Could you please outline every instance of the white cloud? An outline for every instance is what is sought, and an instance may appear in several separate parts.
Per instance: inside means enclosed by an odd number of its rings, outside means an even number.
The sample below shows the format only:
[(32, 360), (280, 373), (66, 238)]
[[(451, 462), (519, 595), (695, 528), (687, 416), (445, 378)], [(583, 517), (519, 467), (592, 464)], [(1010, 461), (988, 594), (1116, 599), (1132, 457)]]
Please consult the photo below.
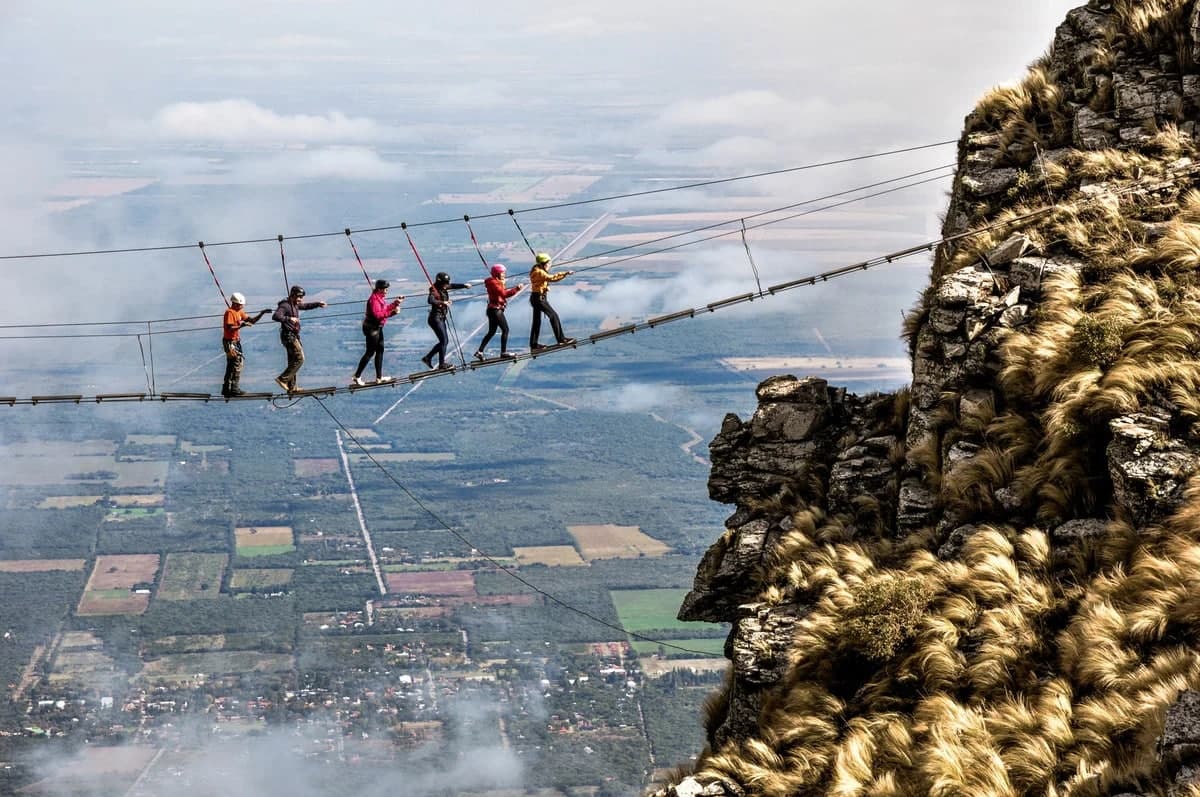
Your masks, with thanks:
[(169, 105), (157, 112), (151, 122), (151, 130), (161, 137), (183, 141), (208, 141), (229, 144), (288, 144), (365, 142), (386, 137), (386, 130), (370, 118), (350, 117), (339, 111), (331, 111), (323, 115), (296, 114), (283, 115), (242, 98), (210, 102), (182, 102)]
[(404, 178), (408, 174), (404, 164), (385, 160), (375, 150), (365, 147), (332, 147), (282, 153), (265, 160), (253, 162), (239, 170), (239, 177), (251, 182), (288, 183), (326, 179), (339, 180), (392, 181)]
[(790, 113), (793, 104), (774, 91), (764, 90), (746, 90), (697, 100), (687, 100), (674, 103), (663, 110), (659, 118), (659, 124), (669, 127), (707, 127), (716, 125), (747, 126), (757, 126), (765, 119), (778, 117)]

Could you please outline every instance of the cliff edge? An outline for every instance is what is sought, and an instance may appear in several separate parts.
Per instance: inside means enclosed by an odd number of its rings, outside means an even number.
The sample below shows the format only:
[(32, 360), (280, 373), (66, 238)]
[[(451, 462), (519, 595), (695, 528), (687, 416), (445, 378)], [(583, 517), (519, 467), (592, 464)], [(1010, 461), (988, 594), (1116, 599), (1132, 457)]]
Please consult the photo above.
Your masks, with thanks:
[(658, 795), (872, 795), (1200, 795), (1200, 194), (1195, 159), (1200, 131), (1200, 0), (1095, 0), (1069, 13), (1049, 49), (1018, 86), (992, 90), (966, 119), (955, 182), (929, 284), (905, 323), (912, 354), (912, 387), (892, 395), (857, 397), (817, 379), (771, 378), (758, 387), (758, 409), (748, 421), (730, 414), (712, 445), (711, 498), (736, 506), (724, 534), (705, 556), (679, 617), (733, 623), (725, 653), (732, 663), (728, 684), (706, 706), (707, 749), (693, 766), (675, 773)]

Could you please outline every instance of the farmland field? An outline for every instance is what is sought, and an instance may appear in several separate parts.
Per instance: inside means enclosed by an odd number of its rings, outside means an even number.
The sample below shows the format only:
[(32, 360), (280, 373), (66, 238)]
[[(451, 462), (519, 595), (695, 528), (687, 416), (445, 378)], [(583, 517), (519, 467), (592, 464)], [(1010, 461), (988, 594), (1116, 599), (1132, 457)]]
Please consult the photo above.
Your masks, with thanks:
[(0, 561), (0, 572), (24, 573), (35, 572), (62, 571), (78, 571), (83, 569), (86, 564), (85, 560), (75, 559), (39, 559), (35, 560), (18, 560)]
[(389, 593), (410, 593), (430, 595), (459, 596), (475, 596), (475, 591), (473, 574), (465, 571), (447, 571), (443, 572), (428, 572), (386, 573), (386, 579)]
[(190, 680), (198, 673), (213, 674), (264, 672), (280, 672), (292, 669), (294, 662), (292, 654), (265, 653), (257, 651), (221, 651), (217, 652), (187, 653), (166, 655), (146, 663), (140, 676), (151, 681), (165, 680), (169, 681)]
[(513, 547), (514, 555), (519, 564), (542, 564), (552, 566), (582, 566), (587, 565), (573, 547), (564, 545), (546, 546)]
[[(453, 452), (392, 452), (388, 453), (373, 453), (371, 457), (380, 462), (409, 463), (413, 462), (422, 463), (432, 463), (451, 462), (455, 460), (456, 456)], [(370, 461), (365, 454), (350, 454), (350, 460), (356, 464), (359, 464)]]
[(236, 550), (238, 555), (247, 557), (272, 555), (289, 552), (295, 549), (293, 537), (293, 531), (291, 527), (264, 527), (240, 527), (235, 530)]
[(86, 587), (86, 591), (99, 591), (121, 589), (130, 590), (135, 584), (152, 582), (159, 566), (159, 556), (155, 554), (135, 554), (131, 555), (98, 555), (91, 576)]
[(102, 496), (96, 495), (83, 495), (81, 496), (50, 496), (43, 499), (38, 505), (37, 509), (59, 509), (90, 506), (94, 505), (102, 500)]
[(636, 558), (640, 556), (662, 556), (671, 551), (670, 547), (645, 534), (637, 526), (620, 526), (609, 524), (600, 525), (573, 525), (566, 528), (572, 536), (583, 558), (589, 560), (621, 558)]
[(227, 555), (216, 553), (172, 553), (167, 556), (161, 581), (158, 588), (157, 597), (162, 600), (185, 600), (219, 597), (221, 581), (227, 561)]
[[(719, 638), (686, 639), (668, 640), (670, 644), (691, 650), (710, 654), (714, 657), (720, 657), (719, 667), (713, 669), (723, 669), (728, 663), (723, 657), (725, 639)], [(648, 656), (658, 652), (659, 644), (652, 641), (634, 640), (631, 645), (640, 656)], [(666, 652), (670, 654), (679, 652), (667, 647)], [(678, 666), (685, 667), (681, 662)]]
[(77, 613), (83, 615), (141, 614), (149, 607), (150, 594), (136, 594), (131, 591), (135, 585), (152, 583), (159, 566), (159, 556), (154, 554), (137, 554), (133, 555), (102, 555), (98, 556), (85, 590), (79, 601)]
[(159, 507), (164, 505), (164, 496), (161, 492), (156, 494), (136, 495), (114, 495), (110, 497), (110, 501), (117, 507)]
[(335, 458), (299, 458), (293, 460), (293, 466), (296, 477), (302, 478), (340, 472), (340, 461)]
[(292, 570), (282, 568), (270, 569), (239, 568), (234, 570), (231, 576), (230, 585), (230, 590), (248, 590), (256, 588), (264, 588), (281, 587), (290, 584), (292, 577)]
[(646, 590), (611, 590), (610, 595), (623, 627), (627, 630), (638, 632), (667, 629), (691, 629), (713, 627), (706, 624), (702, 625), (679, 621), (676, 616), (680, 605), (688, 590), (682, 589), (650, 589)]

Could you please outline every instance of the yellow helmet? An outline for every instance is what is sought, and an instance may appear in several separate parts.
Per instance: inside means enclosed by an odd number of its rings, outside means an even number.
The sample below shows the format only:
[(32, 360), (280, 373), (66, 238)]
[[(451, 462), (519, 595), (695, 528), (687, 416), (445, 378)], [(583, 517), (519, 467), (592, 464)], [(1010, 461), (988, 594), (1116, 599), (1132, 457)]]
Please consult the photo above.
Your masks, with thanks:
[(544, 252), (540, 252), (536, 254), (535, 259), (536, 264), (543, 265), (548, 264), (552, 261), (550, 255)]

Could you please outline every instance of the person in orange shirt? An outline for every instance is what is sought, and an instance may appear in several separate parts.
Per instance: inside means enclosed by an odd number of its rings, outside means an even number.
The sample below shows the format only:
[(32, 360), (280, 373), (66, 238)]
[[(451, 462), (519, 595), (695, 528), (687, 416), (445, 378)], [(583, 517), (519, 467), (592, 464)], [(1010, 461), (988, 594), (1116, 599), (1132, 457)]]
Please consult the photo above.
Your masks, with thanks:
[(244, 355), (240, 338), (240, 331), (243, 327), (253, 325), (269, 310), (263, 309), (252, 320), (244, 310), (245, 298), (243, 294), (235, 292), (230, 296), (230, 305), (224, 313), (222, 342), (226, 357), (226, 366), (221, 396), (228, 398), (245, 394), (238, 386), (244, 362)]

